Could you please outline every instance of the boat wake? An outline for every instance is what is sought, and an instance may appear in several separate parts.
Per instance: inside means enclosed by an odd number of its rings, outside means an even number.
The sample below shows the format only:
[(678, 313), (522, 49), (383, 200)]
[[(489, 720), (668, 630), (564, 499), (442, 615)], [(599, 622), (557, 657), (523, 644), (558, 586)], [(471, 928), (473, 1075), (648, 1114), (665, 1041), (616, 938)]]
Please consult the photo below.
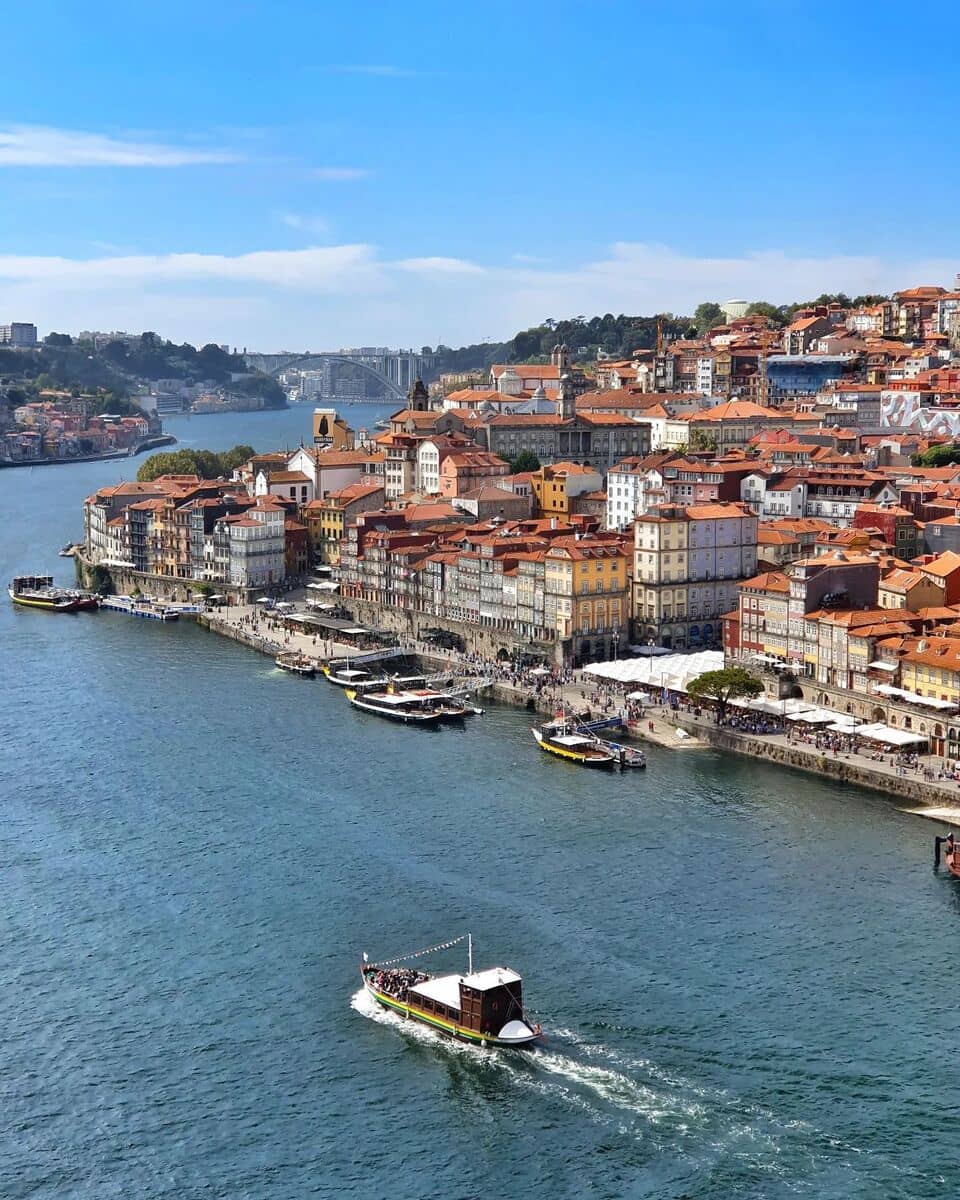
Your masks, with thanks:
[(820, 1174), (833, 1180), (851, 1170), (859, 1176), (869, 1160), (872, 1175), (884, 1178), (902, 1177), (903, 1172), (885, 1157), (853, 1145), (804, 1121), (782, 1119), (775, 1113), (719, 1087), (710, 1086), (663, 1068), (651, 1061), (590, 1040), (569, 1029), (552, 1028), (544, 1045), (517, 1052), (488, 1049), (442, 1037), (415, 1021), (409, 1021), (379, 1006), (362, 987), (351, 998), (351, 1007), (362, 1016), (401, 1031), (403, 1036), (502, 1074), (517, 1086), (535, 1090), (547, 1099), (588, 1116), (594, 1122), (616, 1130), (622, 1136), (643, 1141), (649, 1148), (681, 1155), (704, 1168), (732, 1160), (767, 1178), (785, 1179), (805, 1175), (808, 1183)]

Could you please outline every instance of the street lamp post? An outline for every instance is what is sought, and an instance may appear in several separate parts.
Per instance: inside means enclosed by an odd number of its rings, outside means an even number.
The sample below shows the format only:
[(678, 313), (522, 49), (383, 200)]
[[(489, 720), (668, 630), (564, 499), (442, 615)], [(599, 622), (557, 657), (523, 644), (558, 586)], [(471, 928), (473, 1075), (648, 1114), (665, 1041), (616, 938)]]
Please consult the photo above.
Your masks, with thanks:
[(615, 661), (618, 657), (618, 651), (620, 636), (619, 629), (615, 629), (612, 636), (613, 652), (613, 658)]

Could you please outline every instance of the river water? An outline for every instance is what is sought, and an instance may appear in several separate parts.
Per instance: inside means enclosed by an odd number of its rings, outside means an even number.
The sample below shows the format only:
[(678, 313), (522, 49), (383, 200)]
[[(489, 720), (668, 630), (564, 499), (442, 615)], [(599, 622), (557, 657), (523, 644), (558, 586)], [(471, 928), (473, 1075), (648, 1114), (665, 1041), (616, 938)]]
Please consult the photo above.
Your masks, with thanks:
[[(267, 660), (183, 622), (170, 627), (107, 613), (65, 616), (17, 611), (0, 605), (0, 796), (0, 1140), (0, 1197), (114, 1198), (474, 1197), (929, 1197), (957, 1194), (958, 1022), (951, 960), (960, 914), (959, 886), (931, 871), (934, 826), (897, 811), (889, 800), (834, 783), (711, 752), (650, 751), (649, 771), (620, 777), (584, 773), (536, 752), (524, 713), (496, 707), (458, 732), (399, 729), (350, 709), (336, 688), (279, 674)], [(446, 1044), (371, 1009), (358, 990), (358, 954), (385, 958), (470, 930), (480, 965), (504, 961), (523, 972), (526, 997), (550, 1031), (542, 1051), (510, 1055)], [(52, 567), (67, 581), (73, 568), (55, 549), (79, 531), (82, 496), (120, 475), (115, 462), (0, 472), (0, 567), (9, 574)], [(246, 440), (261, 451), (309, 437), (308, 411), (171, 420), (185, 443), (219, 449)], [(462, 968), (458, 949), (437, 965)]]

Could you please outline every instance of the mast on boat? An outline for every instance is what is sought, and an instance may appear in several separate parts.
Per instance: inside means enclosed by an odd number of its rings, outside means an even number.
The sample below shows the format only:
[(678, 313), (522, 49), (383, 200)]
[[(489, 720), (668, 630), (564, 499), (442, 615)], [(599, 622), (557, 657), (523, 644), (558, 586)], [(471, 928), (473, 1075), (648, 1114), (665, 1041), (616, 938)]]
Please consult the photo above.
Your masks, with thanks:
[(472, 934), (469, 932), (467, 936), (468, 940), (468, 975), (473, 975), (472, 943)]

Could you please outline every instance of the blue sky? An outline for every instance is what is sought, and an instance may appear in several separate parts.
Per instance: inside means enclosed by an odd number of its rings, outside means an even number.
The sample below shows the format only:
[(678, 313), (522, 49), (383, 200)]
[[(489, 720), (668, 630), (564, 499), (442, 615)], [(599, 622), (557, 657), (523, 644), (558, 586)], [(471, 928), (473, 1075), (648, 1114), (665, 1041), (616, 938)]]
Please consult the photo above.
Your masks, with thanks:
[(36, 1), (4, 24), (0, 87), (0, 320), (27, 319), (47, 329), (151, 328), (179, 340), (227, 342), (263, 350), (365, 343), (416, 345), (500, 338), (543, 318), (606, 312), (690, 311), (701, 299), (795, 299), (824, 290), (866, 291), (951, 281), (959, 267), (956, 47), (960, 14), (948, 3), (851, 5), (839, 12), (799, 3), (607, 3), (365, 4), (197, 0), (156, 5)]

